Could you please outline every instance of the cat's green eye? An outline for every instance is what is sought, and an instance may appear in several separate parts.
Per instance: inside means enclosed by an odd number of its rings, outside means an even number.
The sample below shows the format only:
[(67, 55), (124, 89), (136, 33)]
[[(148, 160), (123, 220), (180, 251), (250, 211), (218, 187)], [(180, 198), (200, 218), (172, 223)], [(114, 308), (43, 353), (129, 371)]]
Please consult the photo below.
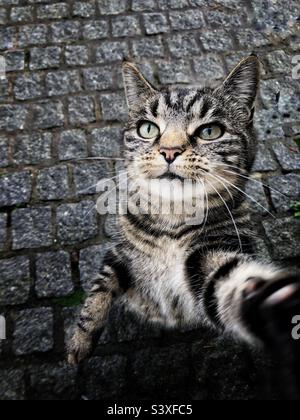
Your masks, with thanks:
[(199, 129), (197, 133), (197, 136), (204, 140), (216, 140), (222, 137), (224, 133), (224, 131), (223, 127), (217, 124), (210, 124), (212, 125), (208, 125)]
[(157, 125), (151, 122), (144, 122), (139, 126), (138, 131), (139, 136), (145, 139), (153, 139), (159, 136), (160, 132), (159, 127), (158, 129)]

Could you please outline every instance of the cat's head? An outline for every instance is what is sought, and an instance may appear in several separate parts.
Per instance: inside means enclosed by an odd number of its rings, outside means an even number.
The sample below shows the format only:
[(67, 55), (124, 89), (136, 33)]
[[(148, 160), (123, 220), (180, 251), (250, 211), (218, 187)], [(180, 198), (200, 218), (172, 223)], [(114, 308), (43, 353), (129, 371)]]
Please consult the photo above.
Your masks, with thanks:
[(176, 178), (198, 180), (207, 180), (207, 185), (212, 184), (221, 189), (219, 177), (235, 184), (239, 181), (234, 174), (236, 168), (241, 168), (245, 173), (249, 171), (253, 162), (256, 141), (253, 126), (254, 109), (260, 78), (260, 63), (257, 57), (251, 55), (239, 64), (219, 87), (199, 89), (195, 88), (175, 88), (157, 89), (149, 83), (132, 63), (126, 61), (123, 65), (123, 71), (126, 95), (129, 109), (129, 122), (125, 132), (125, 142), (128, 171), (133, 177), (146, 180), (163, 178), (172, 179)]

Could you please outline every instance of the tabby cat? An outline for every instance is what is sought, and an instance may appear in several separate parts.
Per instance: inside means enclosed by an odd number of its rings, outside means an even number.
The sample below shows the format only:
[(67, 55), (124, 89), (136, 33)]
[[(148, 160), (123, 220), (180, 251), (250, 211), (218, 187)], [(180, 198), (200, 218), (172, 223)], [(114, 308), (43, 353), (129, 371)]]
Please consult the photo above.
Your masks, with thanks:
[(251, 242), (250, 214), (245, 201), (244, 189), (254, 160), (257, 141), (253, 124), (254, 109), (260, 78), (260, 62), (256, 56), (249, 56), (237, 66), (220, 86), (212, 88), (169, 88), (157, 90), (147, 81), (133, 64), (127, 61), (122, 64), (127, 100), (130, 112), (129, 121), (125, 131), (125, 150), (126, 170), (130, 178), (139, 180), (146, 185), (153, 179), (176, 180), (201, 180), (207, 198), (205, 202), (205, 221), (198, 224), (187, 224), (184, 215), (174, 215), (125, 214), (118, 217), (120, 238), (107, 253), (103, 266), (86, 301), (73, 337), (69, 345), (69, 362), (76, 365), (90, 355), (98, 337), (106, 323), (111, 306), (116, 299), (120, 299), (145, 320), (158, 323), (168, 328), (205, 325), (253, 344), (277, 345), (291, 339), (292, 318), (300, 307), (300, 285), (298, 277), (273, 265), (256, 260), (253, 254)]

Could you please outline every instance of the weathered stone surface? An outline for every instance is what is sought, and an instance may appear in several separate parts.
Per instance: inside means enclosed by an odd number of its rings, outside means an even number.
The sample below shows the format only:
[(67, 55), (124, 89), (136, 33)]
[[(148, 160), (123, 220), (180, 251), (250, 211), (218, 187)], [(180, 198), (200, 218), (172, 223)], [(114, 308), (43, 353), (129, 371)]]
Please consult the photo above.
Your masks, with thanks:
[(25, 389), (24, 372), (20, 369), (14, 369), (11, 368), (7, 369), (0, 369), (0, 397), (1, 401), (8, 401), (25, 400)]
[(165, 15), (161, 13), (149, 13), (143, 15), (144, 23), (147, 35), (151, 35), (163, 33), (168, 33), (170, 30), (169, 24), (166, 15)]
[(211, 51), (221, 51), (219, 52), (229, 51), (233, 49), (233, 41), (229, 33), (223, 30), (214, 30), (212, 31), (206, 31), (202, 32), (200, 36), (200, 40), (204, 47), (208, 52)]
[(14, 337), (13, 344), (14, 353), (17, 355), (25, 355), (35, 353), (45, 353), (53, 349), (54, 342), (53, 337), (53, 312), (51, 308), (38, 308), (36, 309), (28, 309), (20, 311), (17, 315), (15, 321), (15, 330), (13, 336)]
[(87, 292), (91, 289), (94, 279), (99, 275), (107, 249), (107, 245), (97, 245), (81, 250), (80, 255), (80, 277), (82, 286)]
[(118, 37), (125, 37), (136, 36), (141, 34), (141, 29), (139, 21), (137, 17), (133, 16), (123, 16), (121, 17), (113, 18), (112, 21), (112, 32), (113, 36)]
[(102, 179), (111, 177), (107, 174), (110, 174), (109, 168), (106, 162), (98, 161), (100, 162), (93, 162), (77, 164), (73, 169), (75, 186), (77, 195), (82, 195), (95, 194), (97, 190), (97, 185)]
[(30, 70), (39, 70), (51, 68), (55, 68), (59, 67), (61, 58), (61, 54), (62, 50), (60, 47), (56, 47), (34, 48), (30, 49)]
[(53, 43), (57, 43), (72, 42), (77, 41), (80, 37), (80, 33), (81, 23), (77, 21), (60, 21), (62, 22), (53, 23), (51, 26), (51, 38)]
[(182, 60), (173, 62), (175, 61), (162, 61), (158, 63), (158, 74), (161, 84), (167, 85), (171, 85), (176, 83), (181, 84), (187, 84), (193, 82), (193, 77), (191, 67), (189, 63)]
[(96, 1), (93, 0), (89, 1), (77, 1), (74, 3), (73, 10), (73, 16), (78, 17), (87, 18), (92, 17), (95, 15), (96, 7), (95, 2)]
[(32, 45), (33, 46), (46, 44), (47, 42), (48, 27), (47, 26), (43, 24), (38, 24), (40, 25), (29, 25), (23, 26), (19, 28), (18, 45), (21, 47), (27, 47)]
[(35, 164), (51, 159), (51, 151), (52, 133), (36, 133), (38, 134), (26, 135), (18, 135), (13, 141), (13, 162), (18, 165), (25, 164)]
[(12, 22), (21, 23), (21, 22), (24, 23), (31, 22), (33, 19), (33, 12), (34, 10), (32, 6), (26, 6), (22, 7), (13, 7), (11, 10), (10, 17), (12, 21)]
[(108, 21), (104, 20), (94, 20), (84, 24), (83, 29), (83, 35), (84, 39), (89, 40), (94, 40), (106, 38), (108, 35), (109, 30), (109, 26)]
[(83, 201), (78, 204), (65, 204), (58, 207), (57, 212), (58, 240), (63, 244), (68, 244), (81, 243), (96, 236), (98, 232), (97, 219), (97, 215), (94, 201)]
[(77, 370), (67, 365), (67, 363), (59, 362), (61, 363), (49, 364), (44, 364), (39, 367), (33, 367), (30, 371), (30, 389), (33, 400), (77, 400), (80, 396), (76, 384), (76, 376)]
[[(264, 191), (264, 187), (258, 183), (256, 182), (249, 181), (247, 184), (245, 192), (248, 195), (247, 200), (251, 209), (255, 212), (261, 214), (267, 214), (269, 210), (269, 205)], [(260, 179), (257, 180), (260, 181)]]
[(39, 207), (41, 208), (18, 209), (13, 211), (12, 216), (12, 225), (13, 247), (14, 250), (29, 248), (34, 248), (50, 246), (53, 242), (52, 233), (51, 208), (47, 207)]
[(270, 187), (277, 191), (271, 191), (272, 200), (274, 205), (279, 213), (286, 212), (291, 209), (292, 202), (298, 200), (300, 197), (300, 175), (296, 174), (288, 174), (286, 175), (269, 178), (269, 183)]
[(30, 283), (29, 261), (27, 257), (18, 257), (2, 260), (0, 260), (0, 305), (11, 305), (22, 304), (26, 302), (28, 298), (30, 289)]
[(47, 91), (49, 96), (56, 96), (67, 95), (72, 93), (76, 93), (81, 91), (81, 83), (80, 79), (79, 72), (74, 70), (75, 71), (63, 71), (51, 72), (47, 74), (46, 79), (46, 85)]
[(7, 137), (1, 136), (0, 139), (0, 168), (8, 166), (9, 162), (9, 140)]
[(98, 68), (92, 67), (94, 68), (85, 69), (83, 70), (84, 86), (86, 90), (94, 91), (96, 90), (100, 91), (109, 89), (114, 87), (114, 81), (113, 74), (110, 67), (104, 67)]
[(52, 252), (38, 255), (36, 262), (37, 279), (35, 285), (35, 290), (39, 298), (68, 296), (73, 292), (74, 288), (72, 281), (70, 255), (65, 252), (61, 251), (56, 253)]
[(3, 213), (5, 214), (0, 214), (0, 251), (4, 249), (6, 240), (7, 238), (7, 214)]
[(8, 131), (23, 130), (25, 127), (26, 120), (28, 113), (27, 109), (21, 106), (15, 105), (0, 105), (0, 129)]
[(136, 12), (145, 11), (149, 11), (154, 10), (157, 8), (156, 1), (157, 0), (132, 0), (132, 10)]
[(92, 156), (97, 157), (102, 157), (100, 156), (109, 157), (116, 157), (120, 156), (120, 153), (123, 136), (122, 135), (122, 131), (120, 128), (110, 127), (101, 128), (92, 130), (91, 135), (91, 139), (92, 145), (91, 150)]
[(133, 52), (133, 56), (138, 59), (140, 59), (140, 57), (147, 58), (164, 58), (165, 54), (164, 47), (162, 40), (159, 36), (155, 38), (144, 38), (140, 40), (133, 41), (132, 46)]
[(5, 54), (6, 66), (6, 71), (9, 72), (24, 70), (25, 62), (25, 55), (24, 51), (10, 51)]
[(127, 0), (122, 1), (122, 2), (118, 0), (98, 0), (98, 4), (100, 11), (100, 13), (104, 15), (117, 14), (121, 13), (126, 11), (127, 7), (128, 7)]
[(73, 97), (69, 99), (68, 103), (68, 107), (69, 119), (71, 124), (77, 126), (82, 124), (86, 124), (90, 122), (94, 122), (96, 120), (95, 111), (95, 106), (93, 98), (90, 96), (76, 96), (78, 97)]
[[(108, 356), (104, 357), (93, 357), (88, 363), (86, 369), (86, 375), (87, 379), (85, 387), (85, 395), (90, 399), (116, 398), (116, 397), (120, 398), (125, 389), (125, 380), (126, 358), (122, 356)], [(113, 376), (115, 379), (114, 384), (108, 379)]]
[[(184, 383), (189, 380), (190, 374), (187, 361), (189, 356), (188, 346), (184, 344), (177, 344), (176, 346), (165, 348), (149, 348), (138, 351), (134, 354), (133, 361), (131, 368), (131, 372), (133, 379), (133, 385), (130, 393), (137, 398), (147, 398), (147, 395), (154, 395), (157, 387), (160, 391), (161, 398), (173, 398), (177, 393), (177, 388), (185, 389)], [(143, 368), (142, 366), (147, 366), (147, 370), (143, 372), (145, 376), (142, 378), (139, 374)], [(183, 367), (180, 369), (176, 368), (179, 366)]]
[(107, 121), (127, 121), (128, 117), (128, 113), (127, 106), (124, 94), (114, 93), (108, 94), (100, 94), (100, 101), (103, 115), (103, 119)]
[(14, 91), (16, 99), (21, 100), (27, 100), (36, 98), (41, 97), (44, 93), (44, 88), (42, 82), (42, 75), (33, 73), (32, 75), (26, 76), (20, 75), (15, 81)]
[(207, 56), (203, 56), (199, 59), (194, 59), (193, 61), (197, 79), (202, 85), (206, 80), (219, 80), (225, 78), (225, 74), (224, 67), (222, 61), (218, 55), (212, 54), (208, 54)]
[(22, 204), (28, 203), (30, 199), (31, 191), (32, 179), (30, 171), (23, 171), (23, 172), (4, 174), (0, 175), (0, 207), (17, 205)]
[(204, 18), (202, 12), (198, 10), (193, 9), (193, 10), (174, 12), (170, 12), (169, 15), (172, 29), (180, 31), (184, 30), (199, 29), (204, 27), (205, 25)]
[(295, 220), (288, 218), (282, 219), (263, 222), (264, 227), (268, 238), (272, 244), (273, 248), (273, 255), (278, 259), (291, 258), (295, 257), (299, 257), (300, 224), (300, 220)]
[(35, 128), (44, 129), (51, 128), (60, 127), (64, 125), (64, 120), (63, 105), (61, 101), (55, 100), (57, 101), (43, 101), (36, 103), (32, 106), (33, 124)]
[(66, 63), (70, 66), (81, 66), (88, 64), (89, 60), (89, 52), (87, 47), (80, 45), (74, 45), (76, 46), (70, 45), (72, 46), (67, 46), (65, 50), (65, 55)]
[(128, 56), (129, 52), (127, 43), (124, 41), (118, 42), (120, 41), (109, 42), (111, 41), (104, 41), (96, 50), (96, 62), (99, 63), (111, 62), (116, 61), (120, 61), (124, 59), (124, 58)]
[(180, 9), (189, 6), (188, 0), (158, 0), (159, 9), (160, 8), (163, 10), (176, 9)]
[(41, 5), (37, 7), (37, 15), (38, 19), (48, 19), (46, 20), (53, 19), (60, 19), (67, 18), (69, 10), (68, 9), (68, 5), (65, 3), (57, 3), (53, 4)]
[(199, 52), (199, 48), (198, 44), (194, 35), (190, 34), (186, 34), (182, 35), (181, 34), (179, 35), (175, 35), (171, 36), (168, 40), (168, 44), (171, 54), (173, 57), (181, 59), (183, 57), (193, 56), (198, 54)]
[(273, 149), (279, 162), (281, 166), (285, 171), (298, 170), (300, 169), (300, 156), (299, 149), (293, 141), (285, 139), (283, 143), (278, 141), (273, 143)]
[(260, 172), (271, 171), (275, 171), (278, 167), (278, 165), (271, 153), (271, 152), (264, 144), (260, 143), (257, 150), (257, 155), (254, 163), (253, 170), (254, 171)]
[(59, 150), (59, 160), (68, 160), (72, 159), (83, 158), (87, 156), (87, 143), (86, 136), (83, 130), (66, 130), (68, 131), (63, 131), (60, 135), (58, 150)]
[(67, 198), (70, 194), (69, 190), (68, 173), (68, 168), (65, 166), (57, 166), (40, 170), (37, 177), (37, 185), (36, 190), (38, 199), (47, 201), (48, 200), (59, 200)]

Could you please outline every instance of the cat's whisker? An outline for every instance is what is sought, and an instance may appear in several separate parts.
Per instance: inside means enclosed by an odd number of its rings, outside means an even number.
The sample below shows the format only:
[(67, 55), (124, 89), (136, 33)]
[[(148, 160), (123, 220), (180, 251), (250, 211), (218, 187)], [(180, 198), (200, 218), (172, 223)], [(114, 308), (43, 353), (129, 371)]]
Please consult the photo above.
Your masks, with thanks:
[[(248, 180), (262, 185), (263, 186), (274, 192), (279, 194), (286, 198), (290, 198), (285, 194), (283, 193), (278, 190), (271, 187), (269, 185), (262, 182), (256, 179), (237, 173), (230, 171), (224, 169), (224, 172), (230, 173)], [(218, 164), (216, 165), (221, 167), (222, 166), (231, 167), (233, 166), (229, 165), (220, 165)], [(232, 168), (239, 169), (236, 167), (234, 167)]]
[[(230, 185), (241, 193), (243, 194), (250, 199), (250, 200), (254, 202), (271, 216), (275, 219), (277, 218), (267, 209), (250, 195), (245, 192), (227, 180), (223, 178), (221, 179), (226, 183)], [(218, 178), (219, 178), (216, 174), (215, 176)]]
[(233, 223), (234, 227), (236, 231), (239, 243), (241, 253), (242, 251), (243, 253), (243, 247), (239, 231), (233, 215), (226, 202), (223, 198), (222, 196), (212, 184), (207, 180), (206, 180), (211, 187), (217, 194), (220, 198), (224, 204), (229, 213)]
[(213, 175), (210, 173), (208, 173), (206, 174), (212, 177), (216, 180), (221, 183), (228, 193), (232, 201), (233, 204), (234, 202), (235, 201), (233, 196), (231, 192), (227, 186), (226, 186), (224, 182), (223, 182), (219, 179), (218, 179)]
[(121, 158), (107, 157), (85, 157), (87, 158), (71, 159), (72, 160), (77, 161), (94, 160), (112, 161), (125, 161), (125, 158)]

